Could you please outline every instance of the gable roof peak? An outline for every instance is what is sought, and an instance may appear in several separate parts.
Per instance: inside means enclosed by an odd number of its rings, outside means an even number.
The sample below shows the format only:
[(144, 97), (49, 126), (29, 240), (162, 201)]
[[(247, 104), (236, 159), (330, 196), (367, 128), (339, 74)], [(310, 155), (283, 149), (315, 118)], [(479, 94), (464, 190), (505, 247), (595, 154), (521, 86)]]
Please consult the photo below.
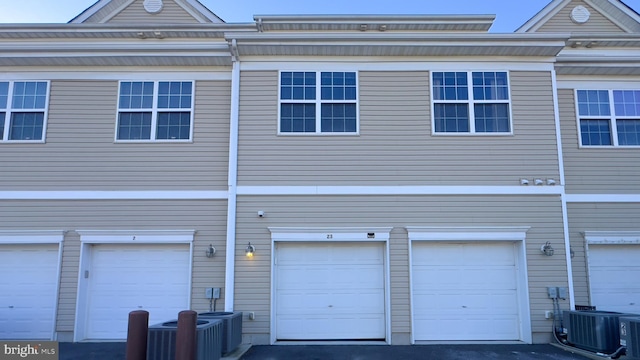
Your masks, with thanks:
[[(609, 20), (618, 27), (628, 33), (640, 33), (640, 14), (633, 9), (621, 0), (579, 0), (583, 3), (596, 10), (603, 16)], [(535, 32), (543, 26), (553, 17), (576, 0), (551, 0), (544, 8), (516, 30), (517, 33), (528, 32)], [(577, 18), (572, 21), (579, 21), (580, 9), (576, 8)]]
[[(143, 1), (143, 0), (98, 0), (97, 1), (67, 23), (77, 23), (94, 22), (103, 23), (107, 22), (112, 18), (137, 1)], [(145, 0), (143, 3), (144, 9), (150, 14), (156, 14), (161, 11), (165, 3), (172, 2), (183, 8), (196, 20), (201, 23), (224, 23), (224, 21), (200, 2), (199, 0)], [(90, 21), (87, 21), (91, 18), (95, 18)]]

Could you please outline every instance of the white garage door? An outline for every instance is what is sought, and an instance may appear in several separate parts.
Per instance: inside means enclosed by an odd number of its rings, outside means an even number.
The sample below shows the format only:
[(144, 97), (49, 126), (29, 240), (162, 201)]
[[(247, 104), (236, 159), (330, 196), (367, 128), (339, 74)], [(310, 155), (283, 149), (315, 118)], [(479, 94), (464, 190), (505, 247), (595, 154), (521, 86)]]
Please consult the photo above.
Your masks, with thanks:
[(640, 245), (589, 245), (590, 284), (592, 298), (591, 302), (598, 310), (602, 310), (640, 314)]
[(31, 245), (0, 245), (0, 339), (51, 339), (53, 335), (57, 288), (58, 284), (58, 267), (59, 249), (58, 244), (35, 244)]
[(515, 244), (510, 242), (448, 243), (430, 243), (414, 242), (412, 250), (412, 260), (413, 320), (415, 340), (520, 340)]
[(276, 336), (278, 340), (385, 339), (384, 258), (383, 244), (345, 243), (280, 243), (276, 249), (276, 316)]
[(149, 323), (153, 324), (176, 318), (180, 311), (189, 309), (188, 296), (190, 290), (189, 279), (190, 272), (189, 245), (129, 245), (101, 244), (92, 246), (88, 288), (88, 309), (86, 319), (86, 339), (125, 339), (127, 334), (128, 314), (134, 310), (149, 310)]

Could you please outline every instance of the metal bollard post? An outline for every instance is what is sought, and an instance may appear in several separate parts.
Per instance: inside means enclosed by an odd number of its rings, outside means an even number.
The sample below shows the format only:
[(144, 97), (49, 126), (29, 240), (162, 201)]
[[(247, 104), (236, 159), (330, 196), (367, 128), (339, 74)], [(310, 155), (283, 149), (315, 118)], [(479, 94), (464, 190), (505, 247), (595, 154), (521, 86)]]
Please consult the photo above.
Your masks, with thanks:
[(175, 360), (196, 360), (196, 332), (197, 312), (189, 310), (179, 312), (176, 337), (176, 353)]
[(128, 324), (128, 329), (126, 347), (126, 360), (146, 360), (149, 312), (142, 310), (137, 310), (129, 313)]

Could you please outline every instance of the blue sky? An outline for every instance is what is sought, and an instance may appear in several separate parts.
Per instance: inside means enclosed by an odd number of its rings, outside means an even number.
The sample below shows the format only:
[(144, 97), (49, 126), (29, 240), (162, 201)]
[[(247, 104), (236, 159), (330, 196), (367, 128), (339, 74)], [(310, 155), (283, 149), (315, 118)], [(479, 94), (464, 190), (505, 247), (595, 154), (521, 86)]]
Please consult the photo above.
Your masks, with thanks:
[[(491, 32), (512, 32), (543, 8), (551, 0), (399, 0), (393, 1), (371, 0), (277, 0), (273, 1), (259, 0), (200, 0), (203, 4), (227, 22), (252, 22), (254, 14), (414, 14), (496, 14), (497, 18)], [(0, 23), (62, 23), (67, 22), (95, 2), (95, 0), (0, 0)], [(640, 0), (625, 0), (625, 3), (638, 11), (640, 7)]]

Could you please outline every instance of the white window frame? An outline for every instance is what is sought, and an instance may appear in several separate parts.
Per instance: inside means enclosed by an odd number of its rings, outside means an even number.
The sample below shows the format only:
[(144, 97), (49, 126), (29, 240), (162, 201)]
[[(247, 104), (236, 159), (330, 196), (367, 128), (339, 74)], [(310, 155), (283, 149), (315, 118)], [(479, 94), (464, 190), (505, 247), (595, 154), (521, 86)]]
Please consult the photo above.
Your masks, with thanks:
[[(360, 100), (359, 79), (359, 72), (356, 70), (339, 70), (335, 69), (329, 70), (305, 70), (297, 69), (295, 70), (280, 70), (278, 73), (278, 98), (277, 121), (277, 134), (285, 136), (352, 136), (359, 135), (360, 113), (359, 98)], [(356, 128), (355, 132), (321, 132), (321, 108), (322, 104), (355, 104), (356, 110)], [(315, 104), (315, 132), (281, 132), (281, 105), (284, 104)], [(334, 72), (355, 73), (356, 100), (321, 100), (321, 75), (323, 72), (336, 73)], [(287, 99), (283, 100), (281, 97), (281, 87), (282, 73), (289, 72), (312, 72), (316, 74), (315, 99), (311, 100), (303, 99)]]
[[(6, 107), (0, 107), (0, 113), (4, 112), (4, 125), (2, 133), (2, 137), (0, 137), (0, 143), (45, 143), (48, 118), (50, 95), (50, 87), (51, 89), (50, 81), (46, 80), (12, 80), (8, 81), (0, 81), (0, 83), (8, 83), (8, 93)], [(9, 135), (12, 119), (12, 112), (21, 113), (43, 113), (42, 135), (40, 139), (20, 140), (13, 140), (9, 139)], [(16, 82), (33, 83), (42, 82), (46, 83), (46, 95), (44, 108), (32, 109), (13, 109), (13, 99), (14, 87)]]
[[(587, 88), (574, 89), (574, 98), (578, 140), (580, 148), (598, 149), (609, 148), (621, 148), (625, 149), (630, 148), (640, 148), (640, 145), (620, 145), (619, 141), (617, 125), (617, 120), (640, 120), (640, 116), (617, 116), (615, 112), (614, 91), (622, 91), (633, 90), (640, 91), (640, 89), (614, 88), (604, 88), (593, 87)], [(607, 91), (608, 95), (610, 112), (610, 116), (581, 116), (580, 113), (578, 97), (578, 91)], [(582, 139), (581, 120), (607, 120), (609, 124), (611, 137), (611, 145), (584, 145)]]
[[(196, 84), (194, 80), (139, 80), (120, 80), (118, 85), (117, 100), (117, 108), (115, 126), (114, 141), (118, 143), (186, 143), (193, 142), (194, 119), (195, 89)], [(157, 139), (157, 125), (158, 113), (171, 112), (188, 112), (190, 113), (190, 127), (188, 139)], [(187, 82), (192, 84), (191, 101), (190, 108), (158, 108), (158, 90), (160, 82)], [(151, 108), (120, 108), (120, 92), (122, 83), (144, 83), (146, 82), (153, 82), (153, 100)], [(151, 113), (151, 126), (149, 139), (119, 139), (118, 134), (120, 123), (120, 114), (125, 112), (134, 113)]]
[[(510, 72), (506, 70), (449, 70), (441, 69), (439, 70), (433, 70), (429, 72), (429, 87), (431, 106), (431, 134), (434, 136), (511, 136), (514, 134), (513, 123), (513, 108), (512, 104)], [(475, 117), (475, 104), (507, 104), (509, 117), (509, 132), (476, 132)], [(435, 104), (467, 104), (469, 117), (469, 132), (436, 132)], [(509, 98), (506, 100), (475, 100), (473, 90), (473, 73), (487, 73), (485, 72), (501, 73), (505, 73), (507, 77), (507, 89)], [(434, 88), (433, 73), (445, 73), (447, 72), (462, 73), (467, 73), (467, 78), (468, 100), (438, 100), (434, 99)]]

